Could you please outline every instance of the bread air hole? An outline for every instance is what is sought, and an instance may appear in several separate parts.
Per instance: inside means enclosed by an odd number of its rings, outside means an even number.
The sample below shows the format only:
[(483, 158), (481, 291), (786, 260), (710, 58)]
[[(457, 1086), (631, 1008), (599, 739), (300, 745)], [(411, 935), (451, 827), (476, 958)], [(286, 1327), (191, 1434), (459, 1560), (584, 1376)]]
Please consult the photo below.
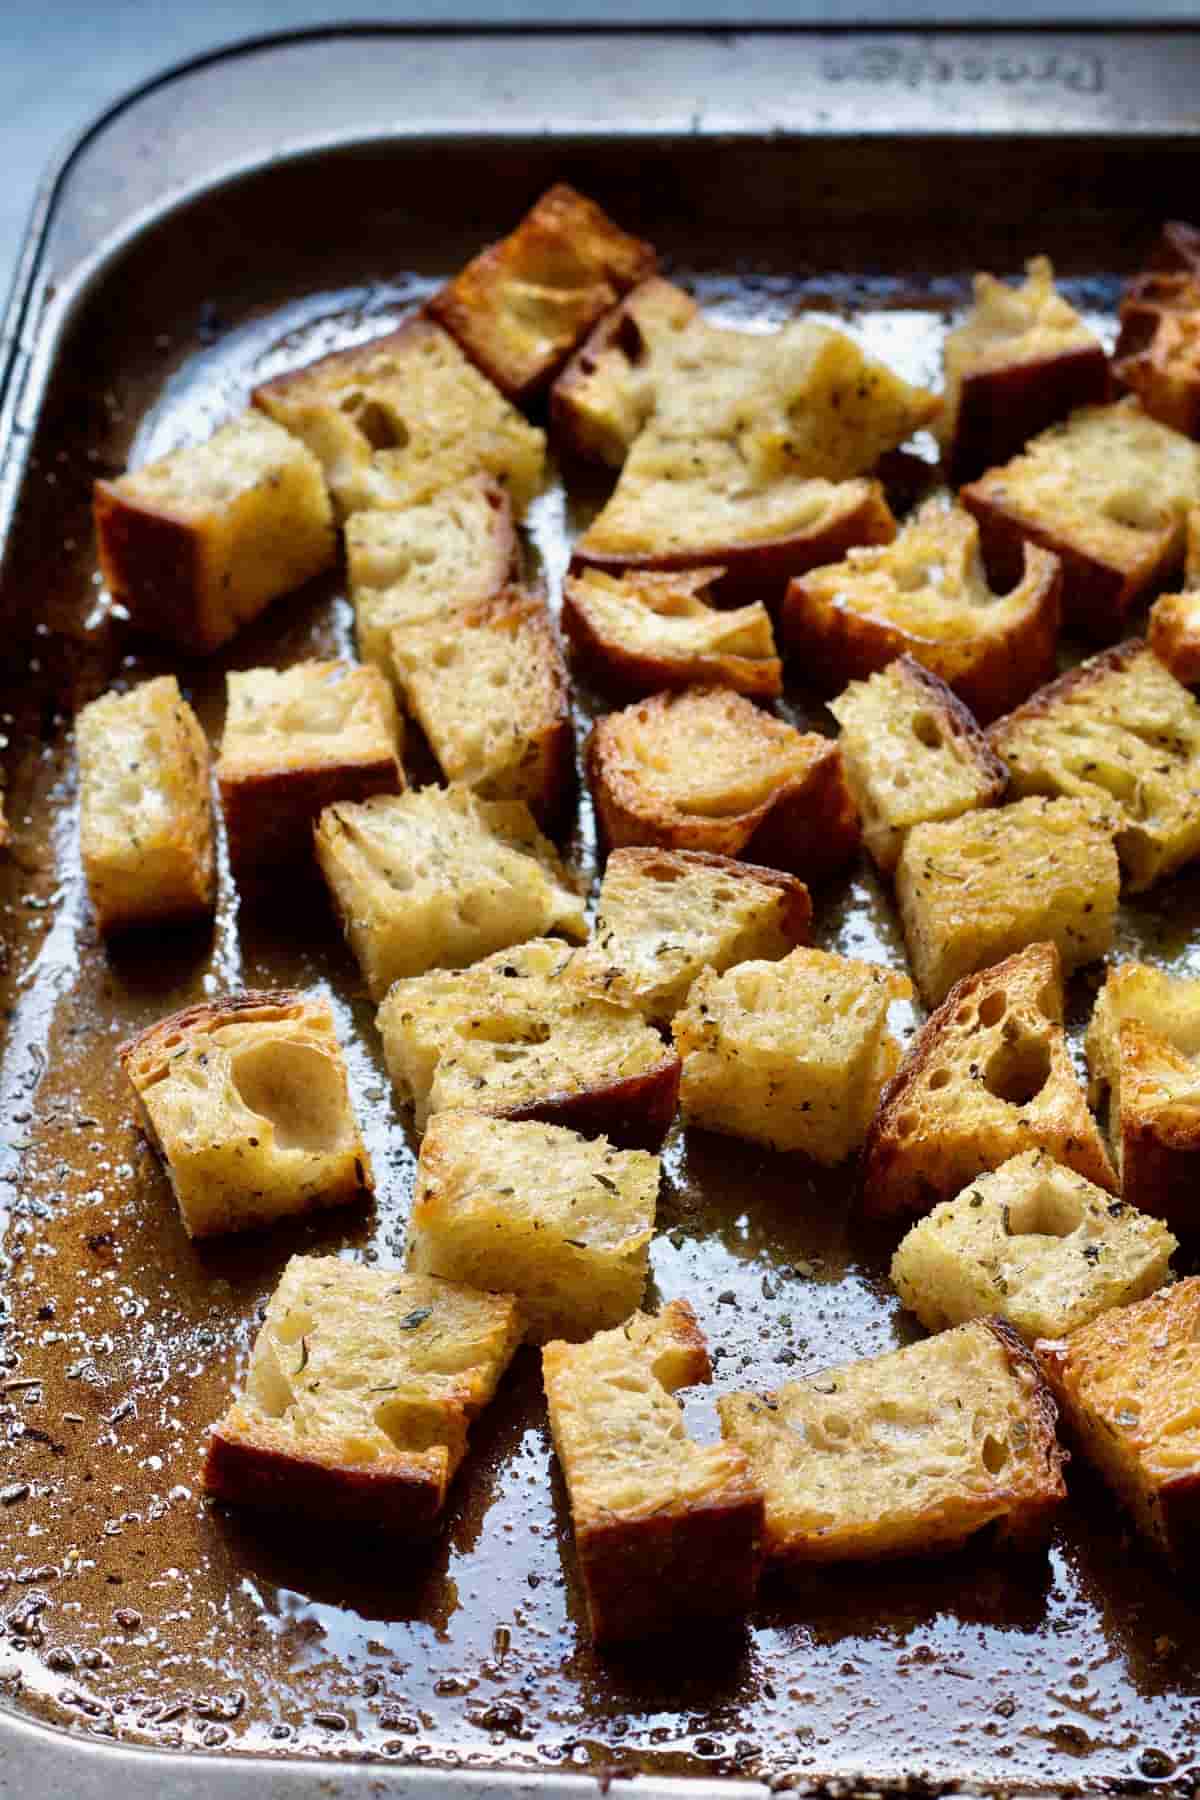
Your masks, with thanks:
[(1070, 1236), (1082, 1224), (1084, 1213), (1082, 1202), (1075, 1193), (1065, 1193), (1048, 1183), (1043, 1187), (1017, 1196), (1008, 1205), (1008, 1227), (1011, 1235), (1029, 1235), (1061, 1239)]
[(1027, 1105), (1041, 1093), (1050, 1077), (1050, 1055), (1048, 1047), (1040, 1037), (1022, 1036), (1001, 1043), (992, 1054), (983, 1071), (983, 1085), (993, 1097), (1018, 1107)]
[(1162, 509), (1155, 505), (1149, 494), (1130, 491), (1109, 498), (1100, 509), (1103, 517), (1113, 523), (1131, 530), (1146, 532), (1158, 531), (1163, 528), (1164, 520)]
[(403, 420), (389, 408), (377, 400), (369, 398), (359, 390), (355, 390), (345, 396), (340, 403), (341, 410), (347, 415), (373, 451), (404, 449), (410, 441), (410, 434)]
[(294, 1041), (276, 1040), (249, 1046), (232, 1058), (231, 1078), (238, 1095), (249, 1110), (270, 1123), (278, 1150), (327, 1151), (336, 1147), (345, 1135), (346, 1107), (339, 1073), (329, 1057), (315, 1047)]
[(912, 730), (914, 735), (921, 744), (931, 749), (940, 747), (942, 742), (941, 733), (935, 719), (927, 712), (917, 712), (912, 721)]
[(1007, 1442), (990, 1433), (984, 1439), (981, 1450), (981, 1457), (984, 1467), (990, 1475), (995, 1476), (1001, 1472), (1009, 1459), (1009, 1448)]
[(979, 1022), (986, 1027), (995, 1026), (1004, 1017), (1007, 1007), (1007, 995), (1001, 990), (987, 994), (980, 1004), (978, 1011)]

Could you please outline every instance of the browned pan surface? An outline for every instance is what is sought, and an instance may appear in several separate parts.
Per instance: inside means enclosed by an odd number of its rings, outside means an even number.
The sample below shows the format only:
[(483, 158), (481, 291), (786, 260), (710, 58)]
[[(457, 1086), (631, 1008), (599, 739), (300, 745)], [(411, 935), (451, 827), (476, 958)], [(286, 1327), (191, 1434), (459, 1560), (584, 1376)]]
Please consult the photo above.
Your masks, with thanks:
[[(1008, 271), (1038, 248), (1058, 253), (1089, 309), (1110, 315), (1117, 269), (1129, 268), (1149, 230), (1128, 156), (1099, 150), (1056, 175), (1045, 151), (978, 145), (945, 150), (731, 150), (449, 151), (433, 166), (379, 153), (269, 173), (148, 229), (99, 284), (63, 344), (25, 488), (2, 616), (15, 670), (9, 697), (11, 852), (0, 868), (9, 1040), (3, 1076), (4, 1261), (10, 1318), (1, 1339), (0, 1670), (19, 1705), (88, 1731), (171, 1745), (600, 1770), (966, 1776), (1028, 1785), (1181, 1780), (1199, 1768), (1200, 1628), (1194, 1595), (1149, 1557), (1081, 1466), (1048, 1555), (1022, 1560), (978, 1550), (930, 1564), (819, 1572), (791, 1592), (768, 1581), (753, 1617), (727, 1634), (595, 1656), (583, 1627), (563, 1489), (549, 1449), (535, 1355), (522, 1352), (500, 1399), (478, 1426), (441, 1535), (421, 1551), (206, 1507), (198, 1490), (202, 1437), (241, 1375), (260, 1309), (291, 1253), (316, 1250), (400, 1262), (414, 1159), (413, 1139), (395, 1110), (359, 975), (325, 912), (284, 892), (260, 914), (240, 913), (226, 874), (215, 930), (104, 947), (90, 920), (76, 859), (70, 713), (107, 679), (134, 680), (171, 665), (102, 617), (86, 512), (90, 478), (210, 431), (263, 376), (383, 327), (559, 172), (596, 191), (624, 223), (662, 241), (703, 296), (732, 317), (767, 323), (804, 304), (856, 315), (871, 344), (911, 376), (934, 375), (943, 317), (978, 259)], [(380, 1186), (373, 1205), (200, 1249), (186, 1242), (161, 1171), (134, 1126), (114, 1054), (124, 1035), (188, 1001), (240, 985), (313, 985), (331, 993)], [(893, 1348), (913, 1334), (884, 1277), (893, 1242), (854, 1219), (850, 1182), (740, 1143), (673, 1133), (652, 1268), (658, 1297), (689, 1296), (715, 1348), (716, 1384), (687, 1403), (693, 1429), (715, 1434), (714, 1391), (799, 1376), (832, 1361)], [(219, 732), (224, 669), (352, 650), (351, 614), (338, 580), (283, 602), (217, 661), (178, 669), (211, 734)], [(1200, 971), (1200, 877), (1171, 882), (1122, 915), (1121, 950)], [(904, 965), (889, 906), (866, 869), (816, 897), (820, 943)], [(555, 485), (535, 510), (530, 548), (556, 582), (588, 496), (569, 508)], [(586, 872), (594, 867), (587, 799), (567, 845)], [(796, 687), (785, 704), (796, 718), (821, 718)], [(1083, 977), (1073, 997), (1078, 1026), (1096, 983)], [(794, 206), (764, 201), (786, 177)]]

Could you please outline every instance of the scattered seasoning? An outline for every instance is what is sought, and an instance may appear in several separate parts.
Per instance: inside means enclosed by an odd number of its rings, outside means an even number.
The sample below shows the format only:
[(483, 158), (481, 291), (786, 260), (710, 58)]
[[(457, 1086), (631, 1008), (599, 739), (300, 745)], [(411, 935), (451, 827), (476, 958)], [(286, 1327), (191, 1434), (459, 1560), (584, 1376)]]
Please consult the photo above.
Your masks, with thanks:
[(419, 1307), (414, 1309), (398, 1321), (398, 1329), (407, 1331), (416, 1329), (432, 1316), (432, 1307)]
[(302, 1372), (307, 1366), (309, 1359), (309, 1348), (307, 1338), (302, 1336), (301, 1340), (301, 1359), (295, 1371), (297, 1375)]

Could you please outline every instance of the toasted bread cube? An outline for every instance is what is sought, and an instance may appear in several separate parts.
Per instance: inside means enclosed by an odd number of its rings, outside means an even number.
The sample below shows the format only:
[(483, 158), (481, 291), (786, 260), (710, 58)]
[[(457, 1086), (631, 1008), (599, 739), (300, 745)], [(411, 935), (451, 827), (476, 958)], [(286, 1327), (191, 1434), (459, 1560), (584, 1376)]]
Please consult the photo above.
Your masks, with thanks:
[(576, 942), (587, 938), (583, 898), (575, 891), (552, 844), (538, 832), (528, 808), (520, 801), (484, 801), (468, 789), (428, 787), (398, 796), (332, 806), (321, 815), (316, 832), (316, 855), (373, 1000), (381, 1001), (393, 981), (437, 967), (461, 967), (521, 940), (558, 931)]
[(377, 794), (396, 794), (405, 786), (401, 764), (402, 726), (388, 680), (376, 669), (336, 660), (303, 662), (283, 671), (261, 668), (228, 673), (225, 728), (216, 773), (226, 825), (231, 863), (239, 881), (262, 870), (311, 860), (313, 827), (323, 809), (336, 801), (360, 801)]
[(606, 1643), (739, 1614), (752, 1604), (761, 1562), (763, 1497), (742, 1451), (729, 1444), (698, 1444), (688, 1437), (674, 1389), (712, 1378), (706, 1345), (689, 1304), (675, 1299), (656, 1316), (638, 1314), (621, 1329), (602, 1332), (584, 1344), (548, 1343), (542, 1352), (543, 1376), (554, 1445), (568, 1491), (578, 1560), (594, 1642)]
[(345, 1204), (373, 1188), (372, 1168), (351, 1107), (346, 1069), (328, 1001), (293, 992), (244, 992), (182, 1010), (145, 1030), (121, 1047), (120, 1064), (138, 1099), (141, 1123), (164, 1162), (187, 1234), (194, 1238), (267, 1225), (317, 1208)]
[(864, 682), (853, 682), (829, 707), (841, 727), (840, 742), (847, 781), (859, 812), (865, 845), (882, 872), (891, 874), (909, 833), (917, 824), (954, 819), (973, 809), (992, 806), (1004, 796), (1008, 771), (990, 747), (971, 713), (944, 683), (911, 657), (901, 656)]
[(1195, 508), (1188, 515), (1186, 564), (1182, 592), (1161, 597), (1151, 606), (1147, 636), (1151, 648), (1179, 682), (1190, 687), (1200, 684), (1200, 508)]
[(567, 1126), (586, 1135), (605, 1134), (623, 1147), (658, 1149), (674, 1117), (678, 1095), (680, 1061), (637, 1013), (583, 992), (566, 978), (571, 954), (562, 943), (536, 939), (494, 955), (461, 972), (436, 971), (394, 983), (377, 1016), (388, 1069), (401, 1102), (413, 1107), (417, 1129), (422, 1131), (431, 1115), (452, 1107)]
[(1042, 1543), (1054, 1511), (1065, 1496), (1055, 1408), (1031, 1354), (1003, 1320), (978, 1320), (894, 1352), (836, 1367), (765, 1397), (734, 1393), (717, 1401), (724, 1436), (744, 1450), (766, 1495), (766, 1556), (784, 1566), (950, 1551), (991, 1525), (999, 1542), (1020, 1550)]
[(909, 1230), (893, 1257), (890, 1276), (903, 1302), (931, 1333), (994, 1314), (1006, 1319), (1026, 1341), (1063, 1335), (1112, 1308), (1143, 1298), (1170, 1280), (1170, 1259), (1178, 1243), (1166, 1227), (1034, 1149), (979, 1177), (953, 1200), (942, 1203)]
[(945, 389), (942, 412), (934, 424), (949, 479), (957, 485), (1018, 454), (1029, 439), (1081, 407), (1106, 402), (1109, 389), (1108, 360), (1102, 345), (1056, 288), (1052, 263), (1043, 255), (1027, 261), (1025, 282), (1015, 289), (984, 272), (974, 277), (974, 307), (960, 326), (947, 336), (943, 350)]
[(109, 693), (86, 705), (77, 716), (75, 731), (80, 778), (80, 848), (91, 901), (102, 932), (211, 913), (216, 898), (208, 744), (195, 714), (182, 697), (174, 676), (162, 676), (138, 685), (125, 694)]
[(782, 960), (745, 962), (720, 975), (711, 970), (699, 975), (671, 1029), (683, 1063), (680, 1099), (686, 1123), (762, 1143), (779, 1151), (801, 1151), (828, 1167), (842, 1162), (862, 1144), (883, 1087), (900, 1063), (900, 1047), (886, 1026), (889, 1003), (912, 994), (908, 979), (882, 966), (799, 947)]
[(638, 1309), (646, 1281), (660, 1175), (659, 1158), (644, 1150), (617, 1150), (604, 1137), (590, 1141), (563, 1127), (533, 1122), (515, 1122), (457, 1109), (431, 1118), (421, 1146), (406, 1254), (409, 1268), (486, 1289), (502, 1289), (517, 1296), (529, 1339), (537, 1344), (558, 1337), (575, 1341), (621, 1323)]
[(1038, 692), (1024, 706), (991, 727), (991, 744), (1008, 765), (1013, 794), (1060, 794), (1075, 797), (1114, 820), (1116, 848), (1129, 890), (1143, 890), (1200, 855), (1200, 702), (1181, 685), (1141, 639), (1131, 639), (1083, 663)]
[(213, 652), (274, 600), (332, 566), (337, 546), (330, 502), (319, 462), (307, 447), (252, 409), (238, 416), (205, 443), (183, 448), (112, 481), (99, 480), (94, 487), (94, 514), (101, 569), (110, 592), (137, 628), (191, 653)]
[(1028, 544), (1039, 545), (1057, 555), (1063, 567), (1062, 609), (1065, 623), (1080, 635), (1102, 642), (1118, 636), (1132, 607), (1169, 579), (1183, 559), (1186, 513), (1200, 501), (1200, 447), (1149, 417), (1131, 397), (1111, 406), (1082, 408), (1031, 441), (1024, 453), (961, 489), (960, 500), (978, 518), (988, 571), (1003, 590), (1020, 581)]
[(1117, 1179), (1074, 1072), (1063, 1028), (1062, 960), (1054, 943), (1039, 943), (959, 982), (927, 1021), (884, 1094), (868, 1134), (863, 1163), (863, 1206), (871, 1216), (919, 1214), (962, 1191), (975, 1177), (1028, 1150), (1039, 1149), (1111, 1193), (1117, 1190)]
[(555, 382), (550, 395), (550, 417), (557, 436), (576, 454), (618, 467), (655, 408), (658, 377), (678, 334), (698, 316), (697, 304), (683, 290), (655, 275), (635, 287), (619, 305), (601, 320)]
[(1152, 272), (1136, 278), (1127, 289), (1120, 308), (1120, 330), (1114, 356), (1113, 373), (1122, 386), (1136, 394), (1144, 411), (1151, 417), (1193, 439), (1200, 435), (1200, 274), (1184, 272)]
[(1060, 571), (1053, 555), (1030, 545), (1012, 591), (999, 598), (990, 588), (980, 555), (978, 526), (965, 512), (934, 499), (925, 503), (889, 545), (851, 549), (844, 560), (793, 579), (786, 594), (779, 628), (784, 648), (801, 659), (805, 676), (831, 692), (884, 668), (906, 652), (941, 679), (985, 722), (1012, 707), (1053, 674), (1060, 618)]
[(1200, 1277), (1191, 1277), (1128, 1307), (1107, 1313), (1074, 1331), (1064, 1340), (1038, 1343), (1038, 1357), (1067, 1423), (1086, 1454), (1130, 1510), (1139, 1528), (1161, 1551), (1181, 1562), (1194, 1557), (1200, 1520), (1200, 1410), (1195, 1401), (1200, 1378)]
[(564, 583), (563, 626), (578, 658), (605, 684), (635, 697), (696, 684), (722, 685), (749, 695), (772, 699), (782, 693), (782, 665), (776, 653), (770, 616), (760, 602), (733, 609), (717, 609), (706, 602), (725, 571), (717, 568), (675, 573), (650, 571), (614, 577), (599, 569), (586, 569)]
[(956, 981), (1036, 942), (1054, 941), (1066, 972), (1104, 956), (1114, 940), (1120, 874), (1112, 839), (1112, 822), (1081, 800), (1032, 797), (1005, 806), (966, 813), (954, 820), (916, 825), (909, 834), (896, 869), (896, 895), (908, 953), (919, 991), (928, 1006), (939, 1005)]
[(427, 304), (429, 312), (451, 333), (470, 357), (510, 399), (522, 404), (549, 381), (592, 327), (630, 289), (653, 273), (657, 257), (653, 247), (623, 232), (596, 204), (561, 182), (545, 192), (511, 235), (483, 251)]
[(598, 720), (587, 741), (585, 760), (601, 832), (610, 846), (653, 845), (666, 849), (692, 849), (759, 862), (811, 878), (827, 873), (847, 862), (859, 842), (858, 820), (836, 743), (817, 734), (801, 732), (755, 707), (748, 699), (722, 688), (692, 688), (679, 693), (666, 692)]
[(329, 356), (263, 384), (253, 394), (255, 404), (309, 446), (323, 467), (339, 520), (367, 508), (401, 508), (419, 504), (483, 471), (506, 490), (519, 517), (542, 486), (545, 434), (529, 424), (463, 353), (450, 335), (429, 319), (414, 317), (390, 334)]
[(572, 960), (570, 978), (589, 990), (641, 1012), (651, 1022), (666, 1026), (684, 1003), (691, 985), (706, 968), (719, 973), (750, 959), (774, 960), (808, 941), (813, 908), (806, 885), (785, 873), (702, 852), (626, 848), (612, 851), (601, 884), (594, 936)]
[(204, 1476), (205, 1490), (216, 1499), (348, 1525), (415, 1534), (431, 1526), (442, 1510), (450, 1483), (466, 1452), (469, 1424), (487, 1407), (522, 1337), (521, 1319), (513, 1298), (396, 1270), (361, 1267), (333, 1257), (293, 1256), (274, 1292), (253, 1349), (244, 1392), (212, 1430)]
[(498, 599), (461, 614), (427, 620), (392, 633), (392, 660), (403, 703), (422, 727), (447, 781), (464, 783), (486, 798), (523, 800), (541, 823), (551, 820), (559, 810), (572, 778), (574, 746), (568, 708), (568, 680), (563, 656), (543, 597), (513, 587)]
[(408, 626), (463, 613), (500, 597), (519, 572), (519, 554), (508, 495), (491, 478), (479, 474), (433, 495), (427, 502), (397, 511), (370, 510), (356, 513), (346, 522), (345, 537), (348, 575), (360, 657), (392, 675), (391, 635)]
[(1092, 1103), (1099, 1109), (1107, 1096), (1110, 1138), (1126, 1201), (1189, 1232), (1197, 1220), (1200, 1137), (1200, 980), (1175, 977), (1134, 961), (1111, 969), (1097, 1000), (1085, 1041)]

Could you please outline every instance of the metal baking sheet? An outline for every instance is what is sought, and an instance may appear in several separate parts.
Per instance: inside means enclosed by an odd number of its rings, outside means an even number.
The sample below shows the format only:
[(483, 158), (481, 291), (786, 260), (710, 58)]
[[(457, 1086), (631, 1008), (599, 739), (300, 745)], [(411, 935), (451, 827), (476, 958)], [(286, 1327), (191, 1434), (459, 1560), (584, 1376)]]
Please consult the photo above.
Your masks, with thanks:
[[(941, 1790), (1190, 1791), (1200, 1777), (1200, 1629), (1193, 1597), (1145, 1553), (1084, 1468), (1071, 1468), (1072, 1504), (1045, 1556), (1018, 1560), (978, 1548), (944, 1561), (816, 1572), (799, 1587), (768, 1581), (751, 1619), (726, 1633), (595, 1656), (583, 1628), (563, 1488), (548, 1445), (534, 1352), (521, 1354), (501, 1399), (479, 1423), (440, 1538), (419, 1552), (204, 1506), (197, 1485), (203, 1429), (225, 1406), (279, 1268), (297, 1249), (399, 1261), (415, 1147), (393, 1105), (358, 973), (319, 904), (240, 909), (225, 870), (215, 928), (105, 949), (90, 920), (77, 863), (70, 717), (102, 685), (175, 668), (215, 736), (226, 669), (352, 650), (352, 618), (339, 578), (282, 602), (217, 660), (183, 666), (129, 637), (98, 586), (88, 515), (91, 479), (207, 433), (266, 375), (385, 329), (558, 177), (573, 180), (664, 251), (671, 269), (723, 317), (763, 327), (803, 307), (844, 321), (910, 377), (934, 376), (943, 326), (980, 264), (1011, 273), (1037, 249), (1053, 254), (1075, 299), (1109, 333), (1117, 289), (1164, 215), (1193, 213), (1198, 45), (1192, 34), (424, 34), (342, 32), (271, 43), (179, 70), (118, 110), (61, 166), (39, 207), (5, 330), (0, 481), (5, 748), (13, 842), (0, 870), (7, 1040), (0, 1077), (5, 1323), (0, 1338), (0, 1794), (295, 1793), (589, 1791), (618, 1775), (658, 1793), (927, 1781)], [(113, 1053), (127, 1032), (188, 1001), (241, 984), (314, 986), (331, 993), (380, 1184), (375, 1204), (224, 1244), (189, 1246), (157, 1164), (134, 1128)], [(678, 1128), (669, 1141), (650, 1298), (691, 1297), (716, 1353), (716, 1386), (688, 1397), (690, 1427), (715, 1433), (714, 1392), (781, 1380), (910, 1338), (885, 1276), (894, 1237), (856, 1220), (850, 1178)], [(1200, 879), (1165, 885), (1122, 912), (1121, 950), (1200, 970)], [(888, 899), (864, 868), (816, 895), (821, 943), (904, 965)], [(530, 561), (558, 585), (571, 537), (601, 492), (551, 484), (529, 521)], [(581, 870), (595, 866), (587, 795), (565, 842)], [(830, 723), (796, 686), (783, 707), (797, 721)], [(1084, 975), (1071, 990), (1077, 1028), (1095, 983)], [(600, 701), (580, 686), (579, 733)]]

